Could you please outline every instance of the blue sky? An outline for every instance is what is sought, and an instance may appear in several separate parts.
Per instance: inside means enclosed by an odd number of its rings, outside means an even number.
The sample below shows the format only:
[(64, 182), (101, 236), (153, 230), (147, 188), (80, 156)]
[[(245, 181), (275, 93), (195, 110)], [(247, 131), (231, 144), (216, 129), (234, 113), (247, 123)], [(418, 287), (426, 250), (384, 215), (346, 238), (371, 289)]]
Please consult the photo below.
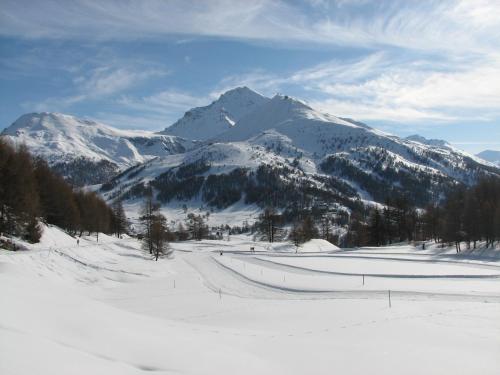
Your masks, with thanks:
[(94, 119), (122, 128), (162, 129), (171, 124), (189, 108), (208, 104), (228, 88), (245, 85), (270, 97), (277, 92), (294, 96), (306, 101), (316, 108), (338, 116), (350, 117), (391, 133), (404, 136), (416, 133), (432, 138), (445, 139), (470, 152), (500, 148), (500, 0), (431, 0), (369, 1), (365, 0), (309, 1), (251, 0), (169, 1), (114, 1), (0, 0), (0, 128), (7, 126), (23, 113), (39, 111), (56, 111)]

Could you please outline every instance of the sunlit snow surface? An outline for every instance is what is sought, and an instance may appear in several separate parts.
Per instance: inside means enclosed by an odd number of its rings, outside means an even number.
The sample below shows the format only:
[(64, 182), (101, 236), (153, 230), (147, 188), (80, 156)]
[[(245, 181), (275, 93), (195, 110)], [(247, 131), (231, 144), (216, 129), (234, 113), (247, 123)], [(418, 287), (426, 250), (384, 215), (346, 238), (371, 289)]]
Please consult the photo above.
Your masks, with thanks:
[(108, 125), (59, 113), (50, 113), (44, 112), (23, 115), (10, 126), (2, 132), (2, 136), (16, 144), (24, 144), (29, 148), (30, 152), (45, 159), (50, 163), (68, 162), (78, 157), (96, 161), (105, 160), (115, 164), (122, 169), (144, 162), (153, 158), (183, 152), (195, 144), (191, 141), (173, 136), (157, 134), (149, 131), (123, 130), (114, 128)]
[[(15, 253), (0, 250), (0, 374), (371, 374), (500, 374), (500, 252), (496, 250), (466, 252), (458, 256), (451, 250), (429, 245), (425, 251), (408, 245), (342, 251), (317, 239), (297, 249), (292, 244), (253, 242), (250, 238), (232, 236), (230, 241), (210, 241), (173, 243), (174, 257), (153, 262), (134, 239), (117, 239), (100, 234), (98, 245), (95, 237), (85, 237), (76, 247), (76, 240), (55, 228), (46, 228), (42, 243)], [(389, 289), (391, 293), (391, 308), (388, 299)]]

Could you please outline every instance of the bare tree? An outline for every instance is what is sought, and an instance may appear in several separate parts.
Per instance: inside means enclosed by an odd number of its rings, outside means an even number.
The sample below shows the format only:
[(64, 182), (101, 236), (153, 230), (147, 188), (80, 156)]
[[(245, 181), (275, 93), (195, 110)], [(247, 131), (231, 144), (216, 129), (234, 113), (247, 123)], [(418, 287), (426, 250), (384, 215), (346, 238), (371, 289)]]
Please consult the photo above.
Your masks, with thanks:
[(162, 214), (158, 213), (153, 215), (151, 227), (151, 236), (152, 252), (154, 256), (156, 261), (158, 261), (159, 256), (167, 253), (168, 247), (168, 232), (166, 222), (166, 218)]
[(267, 240), (272, 243), (276, 240), (276, 234), (278, 233), (279, 229), (280, 216), (273, 207), (267, 207), (261, 215), (260, 215), (258, 224), (260, 232), (264, 234)]
[(187, 222), (188, 230), (192, 238), (199, 241), (208, 236), (208, 227), (205, 222), (203, 216), (190, 213), (188, 215)]
[(142, 223), (144, 232), (143, 233), (143, 248), (153, 255), (152, 225), (153, 226), (155, 215), (157, 215), (160, 207), (158, 203), (154, 202), (153, 197), (153, 192), (151, 186), (149, 186), (146, 195), (145, 200), (141, 209), (141, 213), (140, 220)]
[(113, 202), (112, 209), (112, 223), (113, 229), (112, 227), (113, 232), (118, 236), (116, 237), (121, 237), (122, 234), (127, 232), (129, 225), (128, 220), (125, 213), (121, 199), (117, 199), (117, 200)]

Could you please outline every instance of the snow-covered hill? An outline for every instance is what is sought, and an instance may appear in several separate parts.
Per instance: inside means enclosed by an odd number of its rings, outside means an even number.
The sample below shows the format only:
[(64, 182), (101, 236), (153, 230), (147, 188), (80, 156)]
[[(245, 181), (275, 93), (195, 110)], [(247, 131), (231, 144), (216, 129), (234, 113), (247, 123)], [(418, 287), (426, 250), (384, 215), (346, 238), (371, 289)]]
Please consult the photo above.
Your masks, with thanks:
[(78, 178), (78, 174), (85, 173), (93, 169), (94, 178), (84, 179), (81, 183), (93, 183), (104, 182), (117, 172), (133, 165), (144, 162), (152, 158), (182, 152), (193, 146), (194, 142), (173, 136), (162, 135), (144, 131), (124, 131), (93, 121), (86, 120), (63, 114), (42, 112), (26, 114), (22, 116), (2, 132), (2, 137), (6, 138), (17, 144), (25, 144), (33, 154), (41, 157), (57, 170), (70, 179)]
[(419, 135), (415, 134), (404, 138), (407, 140), (427, 145), (431, 146), (444, 147), (451, 147), (447, 141), (439, 139), (428, 139)]
[(477, 154), (476, 156), (482, 159), (492, 163), (495, 164), (500, 167), (500, 151), (494, 150), (486, 150)]
[(18, 243), (23, 250), (14, 252), (0, 249), (0, 374), (5, 375), (71, 375), (219, 374), (258, 375), (341, 374), (363, 375), (370, 374), (399, 375), (473, 374), (490, 375), (499, 374), (500, 288), (500, 251), (481, 247), (456, 255), (454, 248), (445, 248), (429, 242), (426, 250), (402, 244), (385, 247), (337, 250), (330, 244), (314, 240), (297, 248), (291, 243), (263, 243), (246, 236), (232, 236), (225, 241), (207, 240), (169, 243), (174, 255), (154, 261), (135, 238), (120, 239), (104, 235), (80, 237), (80, 242), (57, 228), (45, 226), (40, 244)]
[(458, 183), (472, 184), (482, 176), (493, 174), (500, 175), (500, 169), (481, 159), (454, 148), (446, 142), (414, 136), (403, 139), (372, 128), (360, 122), (320, 112), (299, 100), (279, 94), (270, 99), (244, 87), (228, 91), (210, 105), (191, 110), (171, 127), (160, 133), (117, 130), (105, 125), (61, 114), (47, 113), (25, 115), (4, 131), (4, 135), (18, 142), (25, 142), (32, 152), (47, 159), (54, 168), (80, 185), (105, 181), (101, 191), (109, 200), (121, 193), (126, 198), (142, 197), (146, 184), (151, 182), (163, 203), (174, 201), (190, 201), (225, 209), (233, 204), (276, 205), (293, 210), (315, 207), (361, 208), (362, 201), (383, 203), (387, 198), (405, 196), (414, 204), (423, 205), (437, 198)]
[[(436, 198), (458, 183), (471, 184), (483, 175), (492, 174), (500, 175), (500, 170), (443, 142), (423, 142), (421, 138), (402, 139), (371, 128), (364, 124), (319, 112), (300, 101), (287, 96), (277, 95), (242, 118), (222, 134), (213, 136), (201, 145), (184, 153), (156, 159), (128, 171), (103, 188), (109, 198), (123, 191), (126, 198), (140, 197), (146, 184), (150, 182), (158, 192), (158, 198), (165, 203), (174, 200), (196, 200), (222, 209), (238, 202), (262, 205), (271, 204), (293, 209), (315, 206), (320, 207), (341, 206), (348, 209), (357, 209), (361, 203), (357, 198), (382, 203), (388, 198), (405, 196), (418, 205), (423, 205)], [(210, 122), (210, 114), (199, 119)]]
[(247, 115), (263, 104), (270, 100), (246, 87), (239, 87), (222, 94), (219, 99), (204, 107), (194, 108), (186, 112), (185, 115), (171, 126), (165, 129), (162, 133), (178, 136), (190, 139), (205, 140), (218, 135), (228, 130), (243, 117)]

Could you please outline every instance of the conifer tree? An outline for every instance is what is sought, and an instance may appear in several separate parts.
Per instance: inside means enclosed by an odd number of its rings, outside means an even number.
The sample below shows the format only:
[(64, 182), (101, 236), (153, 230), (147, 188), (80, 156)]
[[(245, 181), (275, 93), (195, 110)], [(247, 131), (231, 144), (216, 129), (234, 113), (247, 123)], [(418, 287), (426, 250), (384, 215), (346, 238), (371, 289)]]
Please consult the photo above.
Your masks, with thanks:
[(377, 246), (385, 245), (385, 228), (382, 215), (378, 209), (374, 209), (371, 214), (369, 221), (369, 225), (368, 229), (370, 237), (370, 244)]

